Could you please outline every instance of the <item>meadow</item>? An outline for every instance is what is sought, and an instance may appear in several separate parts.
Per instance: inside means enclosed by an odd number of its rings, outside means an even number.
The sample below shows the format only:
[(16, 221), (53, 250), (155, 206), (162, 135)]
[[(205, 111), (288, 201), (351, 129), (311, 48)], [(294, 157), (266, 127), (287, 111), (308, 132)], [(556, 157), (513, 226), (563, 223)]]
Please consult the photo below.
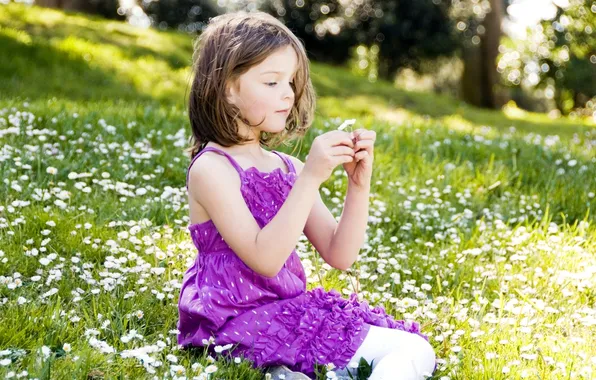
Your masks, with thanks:
[[(0, 6), (0, 318), (0, 377), (49, 379), (82, 378), (263, 379), (263, 373), (221, 347), (216, 358), (201, 350), (180, 350), (176, 343), (177, 299), (183, 275), (197, 254), (186, 228), (189, 223), (184, 175), (189, 161), (184, 152), (190, 132), (186, 107), (193, 37), (182, 33), (138, 29), (120, 22), (35, 7), (11, 4)], [(596, 123), (592, 120), (548, 117), (523, 111), (511, 103), (501, 111), (479, 110), (445, 96), (400, 90), (386, 81), (371, 83), (344, 68), (312, 63), (312, 79), (318, 95), (317, 118), (305, 138), (278, 149), (304, 159), (315, 136), (337, 127), (346, 119), (356, 118), (356, 126), (377, 130), (369, 227), (358, 262), (345, 273), (327, 266), (303, 237), (297, 248), (308, 277), (308, 287), (334, 288), (347, 296), (354, 291), (373, 306), (381, 306), (398, 319), (419, 320), (437, 353), (439, 365), (432, 379), (596, 379)], [(347, 177), (340, 169), (320, 189), (325, 201), (335, 215), (340, 216)], [(321, 367), (319, 379), (334, 378), (333, 367)]]

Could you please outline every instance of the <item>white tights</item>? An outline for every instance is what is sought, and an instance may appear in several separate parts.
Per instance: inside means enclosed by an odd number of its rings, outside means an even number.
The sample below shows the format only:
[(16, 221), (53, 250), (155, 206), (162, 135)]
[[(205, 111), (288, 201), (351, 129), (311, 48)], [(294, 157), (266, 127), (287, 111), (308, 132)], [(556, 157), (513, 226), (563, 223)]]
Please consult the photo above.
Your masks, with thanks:
[[(394, 329), (372, 326), (362, 344), (358, 349), (350, 362), (359, 362), (362, 357), (369, 363), (374, 359), (372, 373), (368, 380), (421, 380), (431, 376), (435, 366), (435, 353), (431, 345), (423, 338), (416, 334)], [(354, 376), (357, 370), (348, 368), (336, 371), (336, 375), (346, 375), (349, 370)]]

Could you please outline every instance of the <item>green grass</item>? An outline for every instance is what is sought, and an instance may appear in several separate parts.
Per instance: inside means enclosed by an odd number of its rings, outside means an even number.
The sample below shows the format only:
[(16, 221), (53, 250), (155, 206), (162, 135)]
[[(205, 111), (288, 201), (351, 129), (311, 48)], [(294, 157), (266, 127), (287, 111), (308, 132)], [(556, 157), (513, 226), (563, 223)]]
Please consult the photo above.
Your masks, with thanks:
[[(176, 33), (136, 29), (126, 24), (52, 10), (11, 4), (0, 8), (0, 199), (0, 376), (24, 371), (36, 378), (139, 378), (172, 377), (183, 372), (191, 379), (212, 363), (203, 350), (179, 351), (176, 345), (177, 298), (184, 271), (197, 254), (186, 230), (188, 214), (184, 184), (187, 160), (182, 151), (189, 133), (185, 103), (192, 50), (192, 37)], [(420, 320), (440, 359), (435, 379), (568, 378), (596, 378), (596, 350), (591, 339), (596, 333), (596, 233), (593, 214), (596, 207), (596, 129), (592, 120), (550, 119), (545, 115), (527, 113), (511, 106), (500, 112), (476, 109), (451, 98), (400, 90), (385, 82), (372, 83), (351, 74), (349, 69), (312, 63), (312, 77), (319, 97), (316, 122), (300, 144), (280, 148), (304, 158), (314, 137), (350, 118), (378, 132), (371, 213), (367, 241), (357, 264), (347, 273), (325, 266), (306, 241), (297, 246), (309, 279), (308, 287), (336, 288), (346, 295), (355, 290), (373, 305), (381, 305), (397, 317)], [(264, 376), (246, 361), (237, 364), (229, 358), (216, 358), (214, 379), (259, 379)], [(335, 215), (340, 215), (346, 180), (340, 170), (324, 184), (324, 198)], [(145, 359), (125, 357), (134, 349), (147, 349)]]

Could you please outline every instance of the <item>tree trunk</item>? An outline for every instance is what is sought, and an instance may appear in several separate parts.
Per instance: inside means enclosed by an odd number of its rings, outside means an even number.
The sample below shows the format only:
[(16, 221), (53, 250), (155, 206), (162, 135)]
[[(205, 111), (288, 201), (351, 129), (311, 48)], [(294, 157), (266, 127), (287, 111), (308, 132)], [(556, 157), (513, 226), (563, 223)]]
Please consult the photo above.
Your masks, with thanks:
[(485, 106), (491, 108), (497, 108), (500, 106), (497, 101), (496, 90), (496, 86), (499, 82), (499, 74), (497, 70), (497, 59), (499, 51), (499, 46), (502, 33), (501, 25), (504, 12), (503, 4), (503, 0), (490, 0), (491, 12), (487, 14), (484, 23), (486, 32), (482, 39), (482, 46), (484, 63), (483, 65), (485, 73), (484, 79), (485, 81)]
[(483, 98), (484, 91), (483, 88), (483, 74), (482, 65), (483, 63), (481, 51), (479, 47), (470, 43), (470, 45), (465, 44), (462, 50), (462, 59), (464, 63), (464, 67), (462, 75), (462, 97), (465, 102), (482, 108), (484, 103)]
[(462, 92), (463, 100), (470, 104), (480, 107), (487, 108), (497, 108), (501, 106), (502, 101), (498, 99), (495, 86), (499, 83), (499, 74), (496, 67), (496, 62), (501, 35), (501, 23), (504, 10), (502, 4), (502, 0), (491, 0), (491, 11), (486, 15), (482, 25), (485, 27), (485, 33), (481, 37), (479, 45), (468, 44), (464, 45), (462, 56), (464, 63), (464, 69), (462, 77)]

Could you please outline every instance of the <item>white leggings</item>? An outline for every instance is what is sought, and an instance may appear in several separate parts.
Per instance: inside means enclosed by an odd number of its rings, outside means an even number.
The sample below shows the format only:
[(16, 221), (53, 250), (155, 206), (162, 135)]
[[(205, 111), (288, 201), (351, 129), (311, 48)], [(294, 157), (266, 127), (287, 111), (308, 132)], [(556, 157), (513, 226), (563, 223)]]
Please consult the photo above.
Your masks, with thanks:
[[(370, 364), (374, 359), (372, 373), (368, 380), (421, 380), (431, 376), (435, 366), (435, 353), (431, 345), (423, 338), (416, 334), (394, 329), (372, 326), (362, 344), (358, 349), (350, 362), (359, 362), (362, 357)], [(356, 369), (345, 368), (336, 371), (336, 375), (347, 375), (348, 371), (355, 375)]]

